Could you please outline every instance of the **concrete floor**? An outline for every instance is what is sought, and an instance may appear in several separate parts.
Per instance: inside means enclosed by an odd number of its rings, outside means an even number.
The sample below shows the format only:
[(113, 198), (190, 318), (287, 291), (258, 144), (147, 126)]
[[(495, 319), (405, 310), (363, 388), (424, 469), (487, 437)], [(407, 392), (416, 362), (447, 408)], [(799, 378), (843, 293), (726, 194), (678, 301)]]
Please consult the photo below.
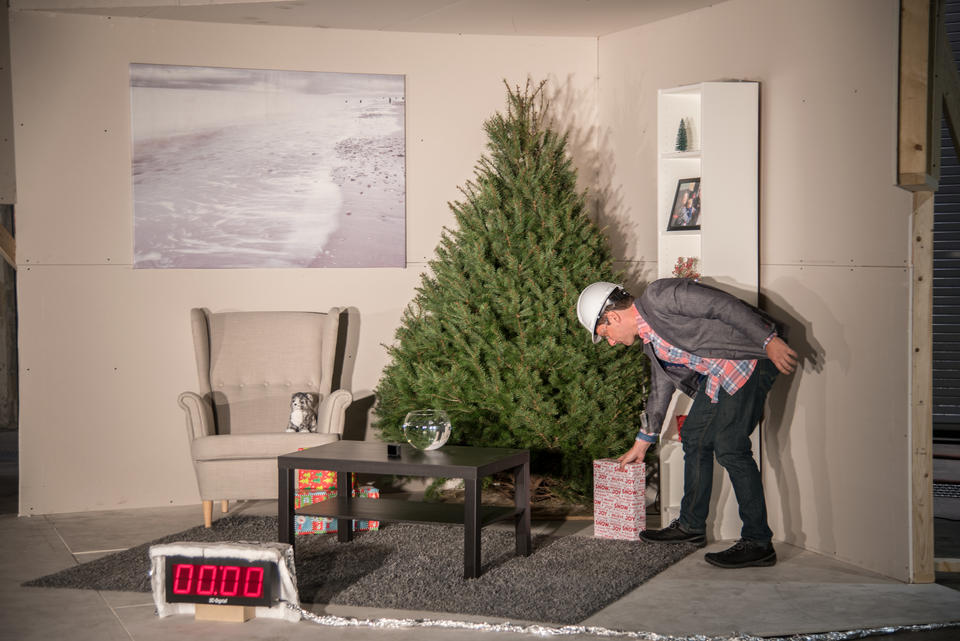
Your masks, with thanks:
[[(387, 641), (428, 640), (510, 641), (537, 637), (522, 633), (428, 628), (380, 629), (368, 627), (330, 628), (304, 620), (296, 624), (259, 618), (243, 624), (196, 622), (189, 616), (157, 618), (150, 594), (21, 588), (22, 582), (199, 524), (201, 517), (200, 506), (189, 506), (26, 517), (0, 516), (0, 638), (21, 641), (59, 639), (82, 641), (194, 639), (215, 640), (383, 639)], [(732, 635), (738, 632), (770, 636), (953, 621), (960, 620), (960, 592), (943, 585), (906, 585), (782, 543), (776, 545), (780, 561), (775, 567), (725, 571), (706, 564), (700, 550), (583, 622), (589, 626), (672, 635)], [(314, 612), (361, 618), (436, 618), (493, 623), (500, 622), (488, 617), (468, 617), (445, 614), (331, 606), (319, 606)], [(592, 535), (590, 521), (535, 522), (536, 531), (576, 536)], [(884, 638), (930, 641), (960, 638), (960, 628), (925, 632), (902, 632)], [(231, 513), (275, 514), (275, 502), (249, 502), (231, 506)], [(573, 639), (598, 638), (590, 635), (571, 635)], [(724, 547), (723, 543), (709, 545), (707, 551)]]

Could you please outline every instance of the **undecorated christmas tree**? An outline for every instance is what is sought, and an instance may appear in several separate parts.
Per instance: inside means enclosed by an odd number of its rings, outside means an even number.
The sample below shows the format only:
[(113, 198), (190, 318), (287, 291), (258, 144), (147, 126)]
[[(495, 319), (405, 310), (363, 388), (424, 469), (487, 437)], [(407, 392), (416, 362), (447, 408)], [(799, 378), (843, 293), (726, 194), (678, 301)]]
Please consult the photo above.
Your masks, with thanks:
[(677, 151), (684, 152), (688, 150), (687, 129), (684, 120), (681, 119), (678, 129), (676, 140), (675, 149)]
[(566, 137), (548, 127), (543, 86), (528, 83), (524, 89), (507, 87), (507, 112), (486, 120), (487, 150), (476, 167), (474, 179), (461, 188), (464, 200), (450, 204), (458, 226), (444, 230), (435, 255), (403, 317), (377, 390), (376, 422), (385, 440), (403, 442), (402, 421), (411, 409), (446, 409), (454, 428), (450, 444), (531, 449), (532, 471), (560, 482), (570, 498), (592, 493), (591, 460), (619, 455), (631, 446), (639, 424), (649, 374), (641, 350), (592, 344), (576, 317), (575, 305), (581, 288), (596, 280), (617, 281), (605, 236), (585, 215), (585, 194), (577, 191), (576, 174), (566, 150)]

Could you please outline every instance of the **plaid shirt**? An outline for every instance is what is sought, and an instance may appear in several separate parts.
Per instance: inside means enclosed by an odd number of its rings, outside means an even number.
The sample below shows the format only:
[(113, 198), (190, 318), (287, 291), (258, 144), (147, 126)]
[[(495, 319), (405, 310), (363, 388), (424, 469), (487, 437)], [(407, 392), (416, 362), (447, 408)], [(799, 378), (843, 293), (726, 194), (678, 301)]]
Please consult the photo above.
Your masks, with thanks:
[(743, 386), (753, 373), (757, 364), (757, 360), (734, 360), (714, 358), (702, 358), (671, 345), (655, 332), (641, 315), (637, 313), (637, 324), (640, 337), (646, 343), (651, 343), (658, 358), (667, 363), (681, 365), (707, 376), (705, 390), (712, 403), (717, 403), (720, 386), (730, 395), (733, 395)]

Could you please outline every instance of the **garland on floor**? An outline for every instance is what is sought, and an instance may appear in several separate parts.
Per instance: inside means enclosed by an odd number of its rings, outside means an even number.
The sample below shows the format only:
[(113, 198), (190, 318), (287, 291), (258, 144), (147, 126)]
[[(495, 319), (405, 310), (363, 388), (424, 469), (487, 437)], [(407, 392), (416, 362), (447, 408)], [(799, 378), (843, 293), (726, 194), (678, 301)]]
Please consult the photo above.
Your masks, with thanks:
[(582, 635), (612, 638), (635, 639), (643, 641), (848, 641), (903, 632), (919, 632), (960, 627), (960, 621), (925, 624), (894, 626), (775, 637), (761, 637), (745, 634), (737, 634), (733, 636), (701, 635), (684, 636), (659, 634), (651, 632), (614, 630), (605, 627), (576, 625), (554, 626), (537, 624), (523, 625), (506, 622), (502, 623), (476, 623), (467, 621), (426, 619), (395, 619), (391, 618), (361, 619), (331, 615), (318, 615), (288, 603), (287, 607), (300, 613), (303, 618), (318, 624), (333, 627), (365, 627), (383, 629), (433, 628), (526, 634), (544, 637)]

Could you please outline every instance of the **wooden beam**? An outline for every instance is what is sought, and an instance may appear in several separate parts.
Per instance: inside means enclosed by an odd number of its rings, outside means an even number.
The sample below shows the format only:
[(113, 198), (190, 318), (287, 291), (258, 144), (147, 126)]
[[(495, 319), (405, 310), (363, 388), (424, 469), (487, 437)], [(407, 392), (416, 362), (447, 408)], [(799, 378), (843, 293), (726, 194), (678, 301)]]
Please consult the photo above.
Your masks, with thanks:
[(931, 100), (932, 84), (933, 36), (935, 32), (930, 26), (936, 14), (931, 12), (931, 0), (901, 0), (900, 41), (899, 126), (898, 155), (898, 183), (902, 188), (914, 191), (936, 191), (938, 176), (931, 172), (932, 113), (933, 105), (939, 101)]
[(16, 270), (16, 243), (14, 238), (4, 227), (0, 226), (0, 256), (12, 267)]
[(937, 191), (941, 171), (940, 160), (940, 143), (941, 121), (945, 117), (956, 149), (960, 149), (960, 79), (947, 35), (943, 10), (943, 0), (901, 0), (898, 165), (898, 185), (910, 191)]
[(934, 196), (932, 192), (918, 192), (913, 195), (912, 292), (913, 322), (912, 326), (911, 349), (911, 527), (912, 549), (909, 579), (913, 583), (931, 583), (935, 581), (934, 562), (934, 542), (932, 456), (932, 348), (933, 268), (933, 228)]
[[(935, 90), (943, 97), (938, 102), (942, 115), (946, 118), (953, 145), (956, 150), (960, 150), (960, 106), (960, 78), (948, 37), (941, 4), (937, 18), (937, 52), (934, 72)], [(939, 142), (940, 138), (939, 127), (939, 119), (930, 124), (937, 127), (937, 154), (934, 159), (939, 175)]]
[(956, 573), (960, 572), (960, 558), (935, 558), (935, 568), (937, 572)]

